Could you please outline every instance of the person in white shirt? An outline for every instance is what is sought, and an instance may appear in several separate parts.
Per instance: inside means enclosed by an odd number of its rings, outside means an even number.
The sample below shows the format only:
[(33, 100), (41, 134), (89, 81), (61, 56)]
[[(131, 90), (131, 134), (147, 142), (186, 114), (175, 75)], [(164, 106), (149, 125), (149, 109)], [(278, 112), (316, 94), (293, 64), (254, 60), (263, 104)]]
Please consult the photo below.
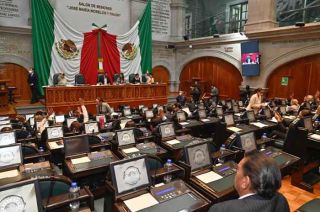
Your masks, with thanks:
[(262, 90), (263, 89), (260, 88), (256, 89), (256, 93), (255, 94), (251, 96), (248, 106), (247, 106), (246, 110), (255, 110), (253, 109), (259, 110), (262, 106)]

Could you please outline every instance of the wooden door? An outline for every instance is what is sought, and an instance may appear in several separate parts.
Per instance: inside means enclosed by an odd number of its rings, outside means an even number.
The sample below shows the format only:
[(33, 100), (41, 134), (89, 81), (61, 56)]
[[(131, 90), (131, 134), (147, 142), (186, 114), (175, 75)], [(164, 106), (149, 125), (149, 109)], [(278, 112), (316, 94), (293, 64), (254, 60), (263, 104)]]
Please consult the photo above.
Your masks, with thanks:
[(170, 74), (169, 72), (165, 67), (161, 66), (157, 66), (152, 69), (153, 78), (154, 76), (155, 82), (157, 82), (168, 83), (170, 79)]
[(200, 79), (200, 83), (204, 90), (203, 92), (210, 93), (210, 88), (213, 84), (219, 89), (220, 97), (226, 99), (230, 98), (235, 99), (239, 99), (239, 87), (243, 79), (239, 71), (231, 64), (221, 59), (212, 57), (203, 57), (194, 60), (188, 63), (183, 69), (180, 75), (180, 89), (188, 93), (190, 92), (190, 86), (192, 82), (192, 79)]
[(0, 72), (0, 79), (5, 79), (9, 80), (8, 86), (13, 86), (17, 88), (14, 92), (14, 96), (16, 101), (30, 101), (31, 97), (31, 93), (30, 88), (28, 82), (28, 71), (23, 67), (15, 64), (9, 63), (2, 63), (4, 64), (0, 64), (1, 65)]

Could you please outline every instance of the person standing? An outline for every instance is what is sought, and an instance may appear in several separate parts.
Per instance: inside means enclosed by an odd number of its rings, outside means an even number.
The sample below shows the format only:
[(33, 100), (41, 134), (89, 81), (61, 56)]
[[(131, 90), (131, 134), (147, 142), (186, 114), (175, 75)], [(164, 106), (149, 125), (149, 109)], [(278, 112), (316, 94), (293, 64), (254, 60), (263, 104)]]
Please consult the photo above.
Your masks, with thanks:
[(212, 101), (216, 103), (218, 102), (219, 98), (219, 92), (218, 88), (214, 85), (212, 85), (211, 88), (211, 93)]
[(263, 89), (260, 88), (256, 89), (256, 93), (255, 94), (251, 96), (249, 103), (246, 109), (247, 110), (261, 109), (262, 105), (262, 90)]
[(31, 104), (38, 102), (37, 88), (38, 80), (36, 73), (35, 73), (33, 68), (30, 68), (28, 77), (28, 81), (31, 91), (32, 96), (31, 99)]

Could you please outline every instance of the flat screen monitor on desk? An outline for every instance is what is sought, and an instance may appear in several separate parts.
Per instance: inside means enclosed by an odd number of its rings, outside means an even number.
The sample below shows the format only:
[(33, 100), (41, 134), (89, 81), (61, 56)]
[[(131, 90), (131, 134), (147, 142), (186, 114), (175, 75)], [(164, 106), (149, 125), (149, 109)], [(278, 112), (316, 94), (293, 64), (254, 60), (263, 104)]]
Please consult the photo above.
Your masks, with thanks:
[(152, 110), (147, 110), (146, 112), (145, 110), (146, 119), (150, 119), (153, 118), (154, 115)]
[(134, 144), (135, 142), (134, 129), (132, 128), (129, 128), (125, 129), (116, 131), (116, 138), (119, 146), (129, 145), (130, 144)]
[(186, 121), (186, 116), (184, 112), (177, 112), (176, 116), (177, 114), (177, 118), (178, 122), (182, 122)]
[(243, 107), (243, 102), (240, 100), (238, 103), (239, 107)]
[(223, 108), (221, 107), (217, 107), (216, 110), (216, 112), (218, 116), (222, 116), (223, 114)]
[(313, 131), (312, 117), (305, 117), (304, 120), (304, 128), (306, 128), (309, 132)]
[(233, 114), (226, 114), (228, 115), (224, 115), (224, 120), (227, 126), (233, 126), (235, 124)]
[(4, 146), (16, 143), (16, 136), (14, 131), (10, 131), (12, 132), (4, 132), (0, 133), (0, 146)]
[(239, 110), (239, 106), (237, 105), (233, 105), (233, 112), (235, 113), (239, 113), (240, 111)]
[(0, 125), (0, 130), (1, 130), (6, 127), (11, 128), (12, 128), (12, 125), (10, 124), (3, 124), (5, 125)]
[(22, 164), (22, 155), (21, 144), (15, 144), (8, 146), (4, 146), (0, 147), (0, 169), (7, 167), (16, 166)]
[(256, 144), (256, 142), (254, 132), (249, 132), (251, 133), (248, 133), (240, 135), (240, 139), (241, 147), (245, 152), (249, 152), (257, 149)]
[(64, 115), (56, 115), (55, 118), (55, 122), (58, 123), (62, 123), (66, 120), (65, 119)]
[(2, 120), (0, 121), (0, 125), (10, 124), (10, 120), (8, 119), (6, 120)]
[(249, 121), (250, 122), (254, 122), (255, 120), (254, 110), (253, 112), (252, 110), (250, 111), (245, 112), (247, 113), (247, 117)]
[(160, 124), (159, 126), (160, 134), (162, 139), (169, 137), (175, 136), (175, 132), (174, 130), (173, 123), (163, 123), (165, 124)]
[(42, 206), (40, 194), (38, 182), (37, 180), (25, 180), (27, 181), (18, 182), (0, 187), (0, 211), (14, 211), (18, 212), (22, 211), (43, 212), (43, 206)]
[(89, 123), (85, 123), (85, 133), (88, 134), (95, 133), (99, 133), (98, 123), (96, 122), (93, 122)]
[(286, 114), (286, 106), (280, 106), (280, 111), (282, 114)]
[(269, 108), (265, 108), (264, 111), (264, 113), (267, 119), (271, 119), (272, 117), (271, 112)]
[(116, 195), (123, 194), (137, 190), (143, 188), (147, 188), (151, 185), (150, 180), (149, 170), (146, 163), (146, 158), (143, 156), (127, 159), (123, 159), (123, 160), (110, 163), (110, 167), (113, 187), (115, 187)]
[(61, 138), (63, 138), (63, 131), (62, 127), (50, 127), (46, 128), (47, 130), (47, 136), (48, 140), (56, 139)]
[(198, 115), (200, 119), (205, 119), (207, 117), (206, 112), (206, 111), (202, 109), (203, 110), (198, 110)]
[(76, 135), (78, 136), (74, 136), (66, 137), (64, 139), (64, 146), (65, 156), (68, 157), (89, 153), (90, 151), (88, 137), (87, 135)]
[(188, 163), (191, 167), (191, 171), (194, 171), (211, 165), (211, 159), (207, 143), (203, 143), (201, 144), (197, 144), (185, 147), (184, 149), (187, 165)]
[(130, 116), (131, 115), (131, 111), (130, 108), (124, 108), (123, 111), (123, 115), (126, 116)]
[(69, 129), (71, 125), (74, 121), (78, 121), (79, 120), (75, 117), (71, 118), (67, 118), (67, 126)]
[(34, 116), (34, 114), (26, 114), (25, 117), (27, 122), (31, 117), (32, 119)]

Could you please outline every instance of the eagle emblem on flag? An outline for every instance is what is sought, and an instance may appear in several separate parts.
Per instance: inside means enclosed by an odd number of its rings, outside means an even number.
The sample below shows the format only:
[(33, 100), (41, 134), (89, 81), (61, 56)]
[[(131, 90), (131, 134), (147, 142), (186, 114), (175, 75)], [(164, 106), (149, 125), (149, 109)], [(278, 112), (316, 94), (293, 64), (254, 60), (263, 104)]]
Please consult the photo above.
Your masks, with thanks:
[(122, 49), (121, 56), (126, 59), (128, 60), (132, 60), (136, 57), (137, 53), (137, 49), (138, 50), (136, 46), (132, 43), (128, 43), (124, 45)]
[(79, 51), (77, 47), (73, 41), (69, 39), (67, 40), (61, 39), (61, 40), (55, 43), (56, 49), (60, 56), (65, 59), (68, 60), (75, 58), (79, 53)]

